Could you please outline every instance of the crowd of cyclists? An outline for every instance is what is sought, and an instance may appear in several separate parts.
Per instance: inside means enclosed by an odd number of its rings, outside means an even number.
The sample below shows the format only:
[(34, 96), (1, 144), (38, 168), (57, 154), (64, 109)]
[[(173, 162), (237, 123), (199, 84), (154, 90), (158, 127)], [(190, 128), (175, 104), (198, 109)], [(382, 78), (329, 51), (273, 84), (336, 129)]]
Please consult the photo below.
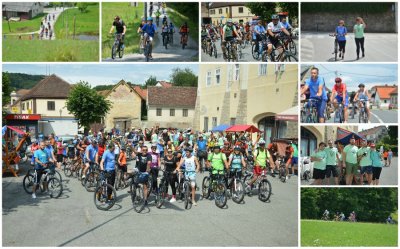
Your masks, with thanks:
[[(355, 222), (357, 221), (356, 216), (356, 215), (355, 211), (352, 211), (346, 219), (346, 217), (343, 212), (337, 212), (333, 214), (333, 218), (332, 221), (344, 221)], [(321, 220), (330, 221), (331, 219), (330, 213), (329, 210), (326, 209), (323, 214)]]
[[(87, 136), (75, 136), (75, 138), (64, 141), (53, 134), (46, 137), (41, 136), (31, 147), (32, 157), (32, 162), (37, 172), (36, 186), (39, 182), (44, 169), (54, 164), (58, 169), (67, 168), (69, 172), (74, 167), (74, 172), (80, 172), (80, 178), (83, 182), (90, 172), (97, 170), (107, 173), (109, 185), (117, 187), (116, 176), (121, 173), (120, 182), (127, 182), (132, 175), (139, 174), (139, 183), (146, 183), (151, 176), (152, 182), (152, 193), (157, 195), (158, 187), (157, 179), (163, 171), (167, 176), (167, 183), (171, 188), (171, 192), (168, 196), (169, 202), (175, 202), (177, 198), (177, 184), (180, 173), (184, 172), (184, 177), (190, 179), (192, 183), (192, 204), (197, 205), (195, 198), (195, 192), (199, 187), (194, 185), (199, 172), (210, 171), (211, 175), (218, 174), (223, 174), (226, 179), (234, 172), (243, 172), (247, 170), (253, 171), (253, 177), (246, 183), (244, 191), (249, 192), (258, 176), (264, 173), (275, 177), (277, 166), (277, 160), (280, 155), (276, 141), (271, 142), (268, 147), (260, 132), (254, 142), (250, 133), (230, 133), (196, 132), (192, 130), (164, 129), (154, 128), (150, 129), (133, 129), (125, 134), (121, 134), (118, 130), (114, 129), (108, 133), (102, 132)], [(283, 156), (288, 175), (290, 167), (294, 176), (294, 169), (297, 165), (297, 147), (295, 143), (288, 142)], [(145, 199), (147, 197), (147, 186), (144, 184)], [(35, 190), (31, 198), (36, 198)], [(131, 159), (136, 163), (128, 163)]]
[(41, 40), (45, 38), (51, 40), (53, 36), (54, 28), (55, 27), (52, 27), (50, 22), (52, 18), (54, 23), (55, 19), (55, 14), (47, 14), (41, 22), (40, 26), (39, 37)]
[(301, 119), (303, 123), (324, 123), (331, 118), (334, 112), (334, 121), (338, 123), (347, 123), (349, 118), (349, 112), (350, 104), (352, 104), (351, 113), (352, 118), (357, 113), (357, 109), (361, 116), (365, 115), (365, 118), (359, 119), (360, 122), (368, 123), (370, 119), (370, 103), (369, 101), (371, 97), (367, 89), (363, 83), (360, 83), (356, 92), (349, 94), (346, 83), (339, 77), (336, 77), (332, 89), (328, 88), (323, 77), (319, 76), (319, 69), (315, 67), (310, 70), (312, 75), (301, 84), (301, 99), (303, 103), (301, 111)]
[[(220, 39), (221, 41), (221, 50), (225, 61), (238, 61), (241, 55), (241, 49), (245, 48), (246, 44), (250, 44), (252, 51), (251, 50), (252, 55), (255, 60), (272, 61), (285, 61), (285, 56), (282, 56), (284, 50), (291, 50), (293, 56), (296, 54), (294, 41), (292, 39), (292, 33), (293, 29), (291, 25), (287, 22), (285, 17), (280, 20), (279, 16), (275, 14), (271, 16), (271, 22), (265, 22), (261, 20), (247, 22), (235, 22), (231, 19), (227, 19), (226, 23), (212, 24), (202, 24), (201, 33), (201, 42), (204, 52), (213, 56), (214, 54), (209, 52), (213, 49), (213, 43)], [(277, 54), (273, 54), (273, 49), (277, 50)], [(227, 52), (227, 47), (232, 50), (228, 51)]]

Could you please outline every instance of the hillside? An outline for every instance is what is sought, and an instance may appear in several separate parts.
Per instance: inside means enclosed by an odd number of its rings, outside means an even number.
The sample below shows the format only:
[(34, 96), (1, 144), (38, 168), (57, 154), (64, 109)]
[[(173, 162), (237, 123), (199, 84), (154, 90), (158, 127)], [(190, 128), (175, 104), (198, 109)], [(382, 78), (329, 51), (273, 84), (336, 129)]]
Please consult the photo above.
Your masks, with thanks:
[(19, 73), (9, 73), (10, 83), (11, 81), (11, 87), (13, 90), (26, 89), (30, 89), (33, 87), (46, 76), (44, 75), (34, 75)]

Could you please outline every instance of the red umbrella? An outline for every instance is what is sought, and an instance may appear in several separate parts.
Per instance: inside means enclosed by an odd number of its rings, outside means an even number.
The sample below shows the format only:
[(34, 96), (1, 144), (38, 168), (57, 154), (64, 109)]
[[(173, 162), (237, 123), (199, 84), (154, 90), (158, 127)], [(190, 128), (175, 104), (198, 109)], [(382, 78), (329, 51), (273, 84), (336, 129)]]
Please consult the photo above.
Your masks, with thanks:
[(262, 132), (254, 126), (252, 125), (234, 125), (224, 131), (226, 132), (252, 132), (250, 133)]

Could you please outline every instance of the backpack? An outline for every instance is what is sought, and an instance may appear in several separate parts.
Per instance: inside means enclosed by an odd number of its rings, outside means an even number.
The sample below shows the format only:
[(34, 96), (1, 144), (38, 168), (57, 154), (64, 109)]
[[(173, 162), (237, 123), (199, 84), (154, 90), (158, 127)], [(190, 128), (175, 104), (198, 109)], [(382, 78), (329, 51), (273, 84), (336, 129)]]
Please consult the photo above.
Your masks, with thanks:
[[(237, 155), (233, 154), (232, 160), (230, 166), (232, 165), (233, 161), (233, 160), (236, 156), (237, 159)], [(239, 158), (240, 156), (240, 160), (242, 160), (242, 156), (243, 157), (240, 153)]]

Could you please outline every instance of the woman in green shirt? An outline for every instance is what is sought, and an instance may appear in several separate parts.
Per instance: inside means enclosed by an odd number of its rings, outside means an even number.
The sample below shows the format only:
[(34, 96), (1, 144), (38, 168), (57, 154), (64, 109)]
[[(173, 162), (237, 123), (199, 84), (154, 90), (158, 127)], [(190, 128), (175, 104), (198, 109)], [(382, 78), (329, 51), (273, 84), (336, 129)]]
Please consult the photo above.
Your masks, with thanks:
[(372, 177), (372, 184), (375, 185), (379, 185), (379, 180), (382, 169), (381, 154), (376, 149), (376, 147), (374, 143), (373, 142), (370, 146), (371, 149), (370, 156), (372, 163), (373, 176)]
[(314, 164), (313, 165), (313, 178), (315, 179), (314, 184), (317, 185), (321, 185), (323, 180), (325, 179), (326, 171), (326, 161), (327, 155), (325, 150), (325, 146), (326, 146), (324, 142), (320, 142), (322, 143), (319, 143), (319, 147), (311, 156), (311, 160)]
[(366, 27), (366, 25), (361, 17), (357, 17), (356, 19), (356, 23), (354, 26), (353, 31), (354, 29), (354, 34), (356, 46), (357, 60), (359, 59), (359, 55), (360, 49), (361, 48), (362, 53), (362, 57), (366, 56), (365, 55), (364, 50), (364, 30)]

